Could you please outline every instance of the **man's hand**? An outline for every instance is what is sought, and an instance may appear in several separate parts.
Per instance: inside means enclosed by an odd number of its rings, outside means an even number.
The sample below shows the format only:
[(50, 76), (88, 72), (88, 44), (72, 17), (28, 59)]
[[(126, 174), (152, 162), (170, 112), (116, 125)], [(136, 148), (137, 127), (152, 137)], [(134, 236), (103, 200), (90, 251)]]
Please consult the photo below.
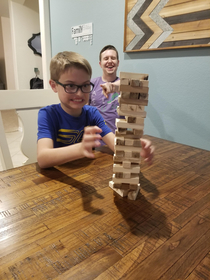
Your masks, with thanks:
[(142, 149), (140, 154), (142, 158), (143, 157), (145, 162), (147, 162), (150, 166), (153, 162), (154, 152), (155, 149), (150, 140), (144, 139), (145, 138), (140, 138)]
[(113, 83), (109, 82), (99, 85), (102, 87), (102, 91), (105, 97), (108, 98), (108, 94), (112, 93), (117, 92), (119, 91), (119, 87), (117, 82)]
[(101, 145), (100, 141), (99, 140), (103, 139), (102, 138), (100, 134), (98, 134), (102, 132), (102, 130), (97, 126), (92, 127), (90, 126), (91, 127), (86, 127), (84, 128), (84, 132), (82, 142), (82, 151), (84, 156), (90, 158), (94, 158), (94, 154), (92, 150), (93, 147), (97, 147)]

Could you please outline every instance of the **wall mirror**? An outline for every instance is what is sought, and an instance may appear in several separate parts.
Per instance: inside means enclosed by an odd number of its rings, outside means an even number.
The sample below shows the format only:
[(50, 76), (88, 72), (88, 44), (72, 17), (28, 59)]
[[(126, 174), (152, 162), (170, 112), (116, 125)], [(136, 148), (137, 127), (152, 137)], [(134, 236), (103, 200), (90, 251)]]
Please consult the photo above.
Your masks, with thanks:
[(38, 34), (33, 34), (33, 36), (28, 40), (28, 44), (29, 48), (31, 48), (33, 50), (34, 54), (36, 54), (42, 56), (41, 49), (41, 40), (40, 33), (36, 33)]

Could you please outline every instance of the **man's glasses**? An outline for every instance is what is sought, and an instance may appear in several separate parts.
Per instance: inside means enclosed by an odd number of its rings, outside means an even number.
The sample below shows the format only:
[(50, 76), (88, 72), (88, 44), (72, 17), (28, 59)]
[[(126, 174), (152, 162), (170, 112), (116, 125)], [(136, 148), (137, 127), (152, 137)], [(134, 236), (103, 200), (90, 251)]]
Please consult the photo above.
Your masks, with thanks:
[(55, 81), (55, 82), (63, 87), (66, 93), (76, 93), (80, 88), (83, 93), (89, 93), (93, 90), (94, 86), (95, 85), (91, 83), (91, 82), (87, 84), (82, 85), (68, 84), (63, 84), (57, 81)]

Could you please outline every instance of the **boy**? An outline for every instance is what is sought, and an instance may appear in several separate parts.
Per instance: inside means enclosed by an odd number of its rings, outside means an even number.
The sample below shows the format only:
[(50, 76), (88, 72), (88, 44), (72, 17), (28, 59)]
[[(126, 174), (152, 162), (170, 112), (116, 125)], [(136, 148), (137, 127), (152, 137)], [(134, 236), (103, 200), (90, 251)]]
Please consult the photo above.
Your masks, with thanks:
[[(40, 110), (38, 116), (38, 132), (37, 155), (38, 164), (41, 168), (45, 168), (66, 163), (83, 157), (94, 158), (93, 148), (100, 146), (101, 138), (111, 150), (114, 151), (114, 135), (104, 121), (97, 109), (91, 106), (86, 105), (89, 99), (89, 94), (92, 90), (94, 86), (90, 81), (92, 73), (91, 67), (88, 61), (83, 57), (77, 53), (65, 51), (57, 54), (51, 61), (50, 66), (50, 72), (51, 78), (49, 82), (53, 91), (58, 93), (60, 103), (45, 107)], [(142, 145), (141, 155), (148, 163), (152, 163), (153, 152), (154, 148), (151, 146), (151, 142), (145, 139), (141, 139)]]

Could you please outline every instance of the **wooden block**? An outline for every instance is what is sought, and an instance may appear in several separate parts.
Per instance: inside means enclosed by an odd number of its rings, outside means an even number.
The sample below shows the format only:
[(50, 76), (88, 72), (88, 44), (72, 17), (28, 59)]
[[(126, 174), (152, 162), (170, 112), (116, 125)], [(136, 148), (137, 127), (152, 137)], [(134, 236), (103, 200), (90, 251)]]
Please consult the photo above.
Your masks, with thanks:
[(129, 189), (130, 191), (130, 184), (124, 184), (126, 183), (118, 184), (114, 183), (113, 187), (115, 188), (113, 189), (117, 189), (128, 190)]
[(132, 116), (125, 116), (125, 121), (126, 119), (127, 123), (134, 123), (144, 125), (144, 118), (135, 116), (136, 117)]
[(125, 136), (127, 132), (127, 128), (118, 128), (116, 131), (119, 133), (124, 135), (125, 133)]
[(144, 124), (144, 118), (138, 117), (136, 117), (135, 123), (138, 124)]
[(136, 200), (138, 194), (140, 189), (140, 184), (138, 184), (138, 186), (137, 190), (133, 191), (130, 191), (128, 194), (128, 199), (132, 200)]
[(115, 154), (114, 153), (113, 159), (114, 163), (118, 164), (118, 163), (122, 164), (123, 161), (127, 161), (128, 159), (131, 163), (135, 163), (140, 164), (141, 162), (141, 156), (140, 158), (136, 158), (132, 157), (132, 152), (130, 156), (131, 157), (124, 157), (126, 156), (122, 157), (119, 157)]
[(147, 95), (149, 91), (149, 87), (137, 87), (129, 85), (121, 85), (120, 83), (120, 86), (119, 91), (124, 92), (132, 92), (147, 93)]
[(131, 173), (129, 172), (123, 172), (123, 177), (124, 179), (128, 179), (131, 178)]
[(124, 157), (124, 151), (116, 150), (115, 153), (117, 157)]
[(141, 99), (148, 100), (148, 94), (143, 93), (139, 93), (138, 99)]
[(119, 137), (117, 136), (122, 137), (122, 136), (126, 139), (138, 139), (142, 137), (143, 135), (143, 130), (141, 130), (141, 133), (134, 134), (134, 130), (128, 131), (127, 129), (126, 132), (123, 134), (121, 134), (117, 129), (115, 132), (116, 137)]
[(126, 169), (132, 168), (131, 167), (131, 162), (129, 161), (123, 161), (122, 164), (123, 168)]
[(124, 190), (122, 189), (116, 189), (112, 186), (114, 186), (114, 182), (112, 181), (109, 182), (109, 187), (111, 188), (122, 197), (124, 197), (128, 195), (129, 189)]
[(144, 80), (148, 80), (149, 75), (148, 74), (140, 73), (123, 72), (122, 72), (120, 72), (120, 79), (126, 78), (131, 80), (132, 79)]
[(140, 135), (142, 135), (142, 130), (137, 129), (133, 129), (133, 134), (135, 135), (139, 135), (140, 136), (139, 139), (141, 136)]
[(140, 80), (140, 87), (149, 87), (149, 81), (147, 80)]
[(124, 144), (127, 146), (133, 146), (134, 142), (134, 139), (125, 139)]
[(127, 152), (135, 152), (140, 153), (141, 151), (141, 147), (126, 146), (125, 146), (119, 145), (121, 146), (115, 146), (115, 150), (116, 152), (119, 151), (123, 151), (124, 153)]
[(130, 117), (132, 116), (126, 116), (125, 118), (128, 123), (136, 123), (136, 117), (132, 117), (134, 116)]
[[(137, 111), (133, 111), (121, 110), (118, 105), (117, 112), (119, 116), (127, 116), (136, 117), (134, 116), (144, 118), (146, 117), (146, 111), (139, 111), (135, 110)], [(143, 105), (142, 107), (144, 107)], [(137, 107), (136, 108), (137, 110)]]
[(115, 140), (115, 145), (125, 145), (125, 141), (123, 137), (116, 137)]
[(144, 126), (144, 124), (143, 124), (127, 123), (125, 119), (116, 119), (115, 122), (117, 128), (128, 128), (126, 129), (131, 128), (129, 129), (143, 130)]
[(130, 183), (129, 188), (131, 191), (135, 191), (139, 189), (138, 188), (139, 184), (131, 184)]
[(132, 158), (132, 151), (125, 151), (124, 153), (124, 157), (127, 159)]
[[(138, 99), (139, 95), (139, 93), (135, 92), (130, 92), (130, 99)], [(124, 98), (123, 96), (122, 98)]]
[[(122, 110), (129, 110), (128, 105), (129, 104), (120, 104), (121, 111)], [(119, 97), (118, 96), (118, 98), (119, 98)]]
[[(129, 169), (129, 174), (130, 173), (139, 173), (140, 171), (140, 165), (130, 164), (130, 168), (128, 169), (129, 168), (123, 168), (125, 167), (121, 164), (113, 164), (113, 173), (115, 173), (115, 174), (119, 172), (120, 173), (124, 173), (128, 172)], [(117, 178), (119, 178), (118, 176)]]
[(122, 78), (121, 80), (120, 78), (120, 84), (125, 85), (129, 85), (130, 83), (130, 79), (126, 78)]
[(139, 139), (135, 140), (134, 138), (133, 142), (133, 146), (136, 147), (141, 147), (141, 141)]
[(139, 87), (140, 85), (140, 80), (135, 79), (131, 79), (130, 81), (130, 85), (135, 87)]
[[(120, 106), (120, 108), (122, 104), (137, 105), (147, 106), (148, 104), (148, 98), (146, 99), (131, 99), (123, 98), (119, 96), (118, 99)], [(136, 110), (138, 108), (135, 108), (135, 112)]]
[(115, 174), (113, 174), (113, 180), (111, 180), (115, 183), (119, 183), (117, 184), (121, 183), (136, 184), (140, 183), (139, 182), (139, 174), (138, 176), (136, 175), (131, 174), (131, 177), (127, 179), (125, 178), (117, 178), (116, 179)]
[[(134, 152), (133, 150), (132, 155), (132, 157), (135, 158), (140, 158), (140, 153), (138, 152)], [(136, 146), (135, 148), (137, 148)], [(133, 148), (134, 148), (134, 147), (133, 146)]]
[[(127, 110), (132, 112), (137, 110), (137, 105), (133, 104), (127, 104)], [(123, 109), (122, 105), (124, 104), (120, 104), (120, 107), (123, 111)]]
[(115, 174), (115, 178), (119, 179), (122, 178), (123, 178), (123, 173), (121, 172), (114, 172)]
[(144, 109), (145, 107), (141, 105), (137, 105), (136, 110), (136, 112), (144, 112)]
[(130, 92), (121, 92), (120, 96), (123, 98), (128, 98), (129, 100), (130, 96)]

